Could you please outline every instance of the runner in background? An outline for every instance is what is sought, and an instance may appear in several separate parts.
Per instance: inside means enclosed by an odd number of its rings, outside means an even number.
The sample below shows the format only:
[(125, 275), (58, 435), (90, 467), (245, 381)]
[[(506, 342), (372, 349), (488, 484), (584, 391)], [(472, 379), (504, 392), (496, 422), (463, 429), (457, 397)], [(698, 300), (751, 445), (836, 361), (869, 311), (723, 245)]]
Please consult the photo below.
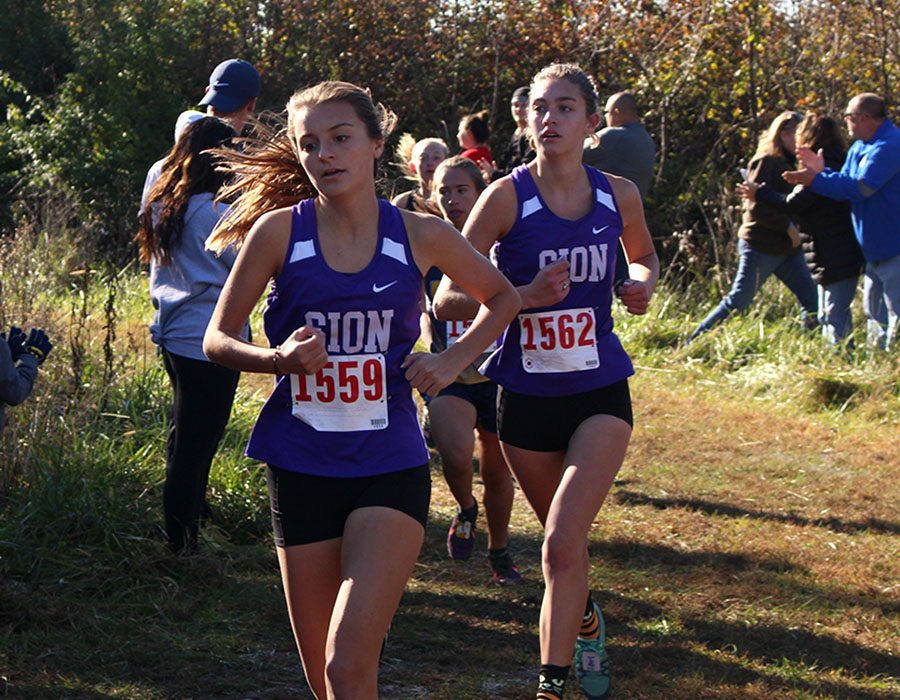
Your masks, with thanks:
[[(488, 532), (488, 549), (494, 584), (520, 583), (521, 577), (507, 549), (508, 527), (514, 492), (511, 475), (501, 452), (496, 433), (496, 407), (497, 385), (480, 374), (475, 363), (464, 370), (454, 382), (432, 397), (425, 396), (429, 414), (431, 435), (441, 458), (443, 473), (458, 505), (449, 530), (447, 540), (448, 553), (453, 560), (469, 560), (475, 544), (478, 504), (473, 493), (473, 448), (477, 449), (481, 477), (484, 485), (483, 500)], [(434, 175), (433, 195), (444, 218), (461, 230), (477, 198), (486, 186), (478, 166), (466, 157), (454, 156), (440, 163)], [(435, 266), (425, 275), (425, 289), (428, 312), (423, 315), (423, 339), (429, 343), (432, 352), (442, 352), (470, 326), (470, 321), (437, 321), (429, 309), (442, 274)]]
[(396, 151), (400, 161), (399, 165), (408, 179), (416, 180), (416, 187), (393, 198), (392, 203), (399, 208), (428, 214), (441, 215), (432, 197), (432, 181), (437, 165), (447, 157), (449, 152), (445, 142), (438, 138), (427, 138), (416, 141), (410, 133), (401, 135)]

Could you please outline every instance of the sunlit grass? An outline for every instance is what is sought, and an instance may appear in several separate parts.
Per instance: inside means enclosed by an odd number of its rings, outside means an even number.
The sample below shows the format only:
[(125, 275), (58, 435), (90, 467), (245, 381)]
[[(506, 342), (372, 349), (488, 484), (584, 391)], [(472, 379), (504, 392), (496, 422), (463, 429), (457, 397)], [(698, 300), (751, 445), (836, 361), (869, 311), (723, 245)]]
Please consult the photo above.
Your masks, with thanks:
[[(631, 384), (637, 424), (626, 462), (591, 532), (591, 584), (607, 618), (615, 681), (613, 697), (652, 700), (689, 698), (886, 699), (900, 695), (900, 519), (900, 493), (896, 487), (898, 392), (896, 355), (871, 351), (857, 333), (855, 351), (836, 353), (816, 333), (802, 330), (793, 299), (770, 282), (752, 310), (686, 346), (691, 330), (718, 300), (696, 290), (660, 290), (646, 317), (616, 316), (617, 329), (638, 370)], [(13, 409), (0, 445), (0, 685), (0, 696), (20, 700), (70, 698), (308, 698), (289, 627), (272, 547), (265, 482), (259, 465), (242, 456), (247, 436), (270, 385), (270, 377), (245, 376), (209, 482), (214, 524), (203, 531), (204, 552), (194, 557), (173, 557), (163, 544), (161, 502), (169, 385), (145, 329), (152, 315), (144, 275), (136, 267), (110, 271), (86, 267), (72, 251), (54, 258), (33, 253), (48, 236), (24, 233), (0, 255), (6, 297), (1, 320), (46, 327), (56, 345), (28, 402)], [(540, 526), (518, 490), (510, 530), (514, 555), (527, 582), (515, 588), (491, 588), (483, 531), (471, 561), (463, 565), (446, 559), (445, 534), (455, 506), (434, 459), (433, 500), (426, 541), (391, 632), (381, 673), (383, 698), (530, 698), (538, 662), (537, 627), (541, 597)]]

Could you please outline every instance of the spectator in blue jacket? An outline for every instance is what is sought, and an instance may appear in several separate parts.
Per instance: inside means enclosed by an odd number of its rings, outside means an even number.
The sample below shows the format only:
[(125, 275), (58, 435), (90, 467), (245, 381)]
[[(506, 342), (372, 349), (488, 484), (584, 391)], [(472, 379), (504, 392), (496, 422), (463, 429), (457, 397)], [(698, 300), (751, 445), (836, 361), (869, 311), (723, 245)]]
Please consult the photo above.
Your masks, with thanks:
[(850, 200), (854, 232), (866, 259), (863, 307), (868, 319), (868, 341), (883, 348), (889, 347), (896, 332), (900, 300), (900, 131), (887, 116), (884, 99), (872, 93), (862, 93), (852, 98), (844, 115), (850, 136), (854, 141), (839, 172), (826, 168), (822, 152), (815, 153), (810, 149), (798, 149), (798, 157), (804, 168), (783, 174), (788, 183), (807, 185), (814, 192), (835, 199)]

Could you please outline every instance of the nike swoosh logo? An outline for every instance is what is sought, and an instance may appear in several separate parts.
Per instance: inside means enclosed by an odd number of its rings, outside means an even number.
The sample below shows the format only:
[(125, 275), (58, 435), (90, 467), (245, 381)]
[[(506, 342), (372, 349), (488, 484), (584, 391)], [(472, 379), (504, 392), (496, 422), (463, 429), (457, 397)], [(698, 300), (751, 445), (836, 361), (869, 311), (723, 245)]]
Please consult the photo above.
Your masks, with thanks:
[(392, 286), (398, 282), (398, 280), (395, 280), (385, 285), (381, 286), (380, 287), (377, 283), (373, 283), (372, 290), (373, 293), (379, 293), (387, 289)]
[(600, 228), (598, 228), (592, 227), (592, 233), (596, 235), (597, 234), (605, 230), (606, 229), (610, 227), (608, 225)]

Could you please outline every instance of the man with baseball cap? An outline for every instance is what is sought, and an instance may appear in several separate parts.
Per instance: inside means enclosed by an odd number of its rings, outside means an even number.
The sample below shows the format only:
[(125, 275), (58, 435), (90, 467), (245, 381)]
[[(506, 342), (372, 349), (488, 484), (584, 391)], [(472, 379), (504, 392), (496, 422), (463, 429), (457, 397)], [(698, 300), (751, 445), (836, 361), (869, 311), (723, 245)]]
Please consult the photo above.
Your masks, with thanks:
[(261, 85), (259, 74), (251, 64), (241, 59), (229, 59), (219, 63), (211, 74), (204, 96), (198, 104), (207, 106), (207, 115), (218, 117), (230, 123), (237, 133), (241, 133), (246, 123), (254, 112)]

